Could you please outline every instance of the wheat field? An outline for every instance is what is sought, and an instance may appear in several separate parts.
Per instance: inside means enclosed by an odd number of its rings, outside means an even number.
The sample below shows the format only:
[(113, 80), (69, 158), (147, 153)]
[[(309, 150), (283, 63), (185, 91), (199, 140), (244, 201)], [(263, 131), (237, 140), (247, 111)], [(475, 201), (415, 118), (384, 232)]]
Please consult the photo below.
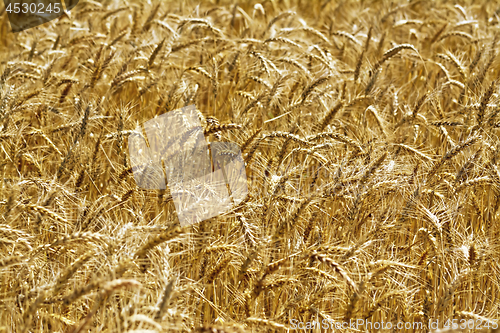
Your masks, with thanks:
[[(1, 11), (0, 43), (0, 332), (404, 332), (499, 332), (500, 258), (499, 240), (500, 172), (499, 62), (497, 49), (500, 35), (500, 3), (492, 1), (308, 1), (304, 0), (230, 1), (86, 0), (57, 20), (13, 35), (4, 9)], [(231, 210), (197, 224), (181, 227), (169, 190), (144, 190), (136, 185), (126, 140), (138, 125), (161, 114), (194, 104), (209, 142), (226, 141), (238, 144), (245, 160), (249, 195)], [(336, 330), (317, 327), (300, 329), (292, 324), (324, 321), (419, 322), (422, 327), (373, 329), (364, 325)], [(475, 325), (447, 328), (442, 325), (453, 319)]]

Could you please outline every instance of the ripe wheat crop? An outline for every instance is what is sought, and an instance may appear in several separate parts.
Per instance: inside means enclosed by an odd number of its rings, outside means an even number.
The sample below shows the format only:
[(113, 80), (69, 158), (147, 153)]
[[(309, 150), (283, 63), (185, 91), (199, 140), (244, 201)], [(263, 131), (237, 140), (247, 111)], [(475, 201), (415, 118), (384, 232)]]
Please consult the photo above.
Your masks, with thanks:
[[(498, 332), (493, 325), (500, 316), (500, 172), (499, 61), (500, 7), (495, 1), (308, 1), (304, 0), (238, 1), (85, 0), (59, 19), (13, 35), (3, 8), (0, 21), (0, 332), (278, 332), (293, 331), (292, 322), (365, 320), (422, 323), (419, 329), (402, 329), (398, 332), (431, 332), (431, 321), (474, 320), (482, 332)], [(170, 191), (138, 188), (128, 151), (128, 136), (142, 123), (167, 112), (195, 104), (207, 141), (235, 142), (241, 149), (246, 165), (249, 195), (231, 210), (197, 224), (180, 227)], [(363, 326), (340, 331), (372, 331)]]

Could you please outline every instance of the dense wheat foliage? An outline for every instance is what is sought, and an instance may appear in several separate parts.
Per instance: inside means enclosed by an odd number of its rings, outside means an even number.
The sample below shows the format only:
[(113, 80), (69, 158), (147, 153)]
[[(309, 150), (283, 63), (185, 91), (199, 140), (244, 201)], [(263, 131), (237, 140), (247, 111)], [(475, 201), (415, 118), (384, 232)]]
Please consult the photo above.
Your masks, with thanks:
[[(230, 2), (86, 0), (61, 19), (12, 35), (5, 10), (1, 16), (0, 87), (0, 332), (281, 332), (292, 328), (292, 321), (353, 320), (420, 322), (424, 328), (393, 331), (428, 332), (430, 320), (475, 319), (484, 326), (477, 331), (494, 331), (488, 323), (500, 318), (500, 235), (499, 74), (500, 5), (490, 1), (471, 3), (416, 1), (325, 1), (287, 0)], [(237, 142), (245, 159), (250, 195), (230, 212), (181, 229), (169, 190), (143, 190), (135, 184), (126, 138), (138, 125), (162, 113), (195, 104), (208, 140)], [(375, 331), (362, 326), (356, 331)]]

